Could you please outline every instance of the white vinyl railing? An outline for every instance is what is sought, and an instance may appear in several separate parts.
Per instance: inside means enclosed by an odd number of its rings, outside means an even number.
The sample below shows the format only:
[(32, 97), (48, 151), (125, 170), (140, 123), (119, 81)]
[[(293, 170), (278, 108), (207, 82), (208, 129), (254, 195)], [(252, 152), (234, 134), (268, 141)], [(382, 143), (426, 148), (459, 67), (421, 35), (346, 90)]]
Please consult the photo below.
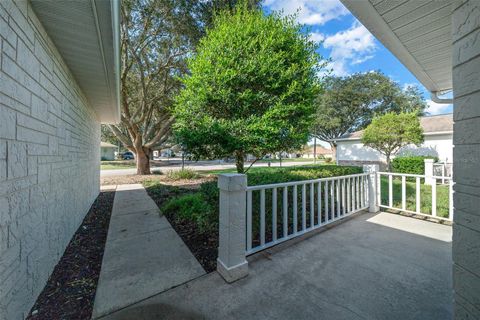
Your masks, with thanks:
[(246, 200), (246, 253), (249, 255), (324, 226), (368, 207), (368, 173), (344, 176), (266, 185), (250, 186), (246, 188), (247, 195)]
[[(391, 209), (424, 216), (433, 217), (437, 219), (451, 221), (453, 220), (453, 182), (451, 177), (441, 176), (432, 176), (384, 172), (377, 172), (377, 198), (379, 208)], [(442, 212), (438, 213), (438, 188), (443, 188), (447, 189), (444, 193), (448, 193), (448, 201), (447, 208), (443, 207)], [(426, 196), (422, 190), (423, 180), (429, 183), (423, 188), (431, 188), (430, 203), (422, 198)], [(382, 183), (382, 177), (388, 178), (386, 195), (387, 195), (385, 203), (382, 200), (382, 194), (384, 194)], [(414, 198), (407, 195), (407, 187), (410, 189), (414, 188), (415, 192), (415, 201), (409, 200), (410, 208), (407, 204), (407, 200)], [(394, 192), (395, 186), (400, 186), (401, 192)], [(422, 211), (425, 206), (421, 204), (428, 204), (429, 210)], [(437, 186), (437, 182), (443, 183)], [(448, 186), (442, 185), (448, 182)], [(401, 195), (399, 200), (397, 195)], [(413, 179), (415, 182), (413, 188)]]

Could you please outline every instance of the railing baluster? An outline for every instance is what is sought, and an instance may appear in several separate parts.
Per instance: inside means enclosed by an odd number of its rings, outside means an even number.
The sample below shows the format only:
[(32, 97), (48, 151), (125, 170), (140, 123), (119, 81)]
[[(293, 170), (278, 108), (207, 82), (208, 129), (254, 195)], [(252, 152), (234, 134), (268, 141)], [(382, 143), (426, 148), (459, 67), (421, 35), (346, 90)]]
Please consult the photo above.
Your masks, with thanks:
[(306, 229), (306, 184), (303, 184), (302, 187), (302, 231)]
[(352, 179), (352, 212), (356, 211), (356, 180), (354, 176)]
[(263, 246), (265, 243), (265, 189), (261, 189), (260, 194), (260, 244)]
[(377, 193), (376, 195), (378, 207), (382, 205), (381, 200), (381, 174), (377, 172), (376, 174), (377, 186)]
[(336, 182), (336, 204), (337, 218), (340, 218), (340, 199), (340, 179), (337, 179)]
[(329, 218), (328, 208), (329, 204), (328, 197), (328, 181), (325, 181), (324, 192), (325, 211), (325, 223), (328, 222)]
[(247, 251), (251, 250), (252, 248), (252, 191), (248, 191), (247, 194), (247, 222)]
[(363, 180), (363, 176), (359, 177), (359, 191), (360, 195), (359, 208), (361, 208), (365, 205), (363, 203), (364, 201), (364, 195)]
[(277, 240), (277, 189), (276, 187), (272, 189), (272, 240), (275, 241)]
[(330, 186), (330, 190), (331, 204), (330, 203), (331, 207), (330, 209), (331, 213), (331, 220), (333, 221), (335, 218), (334, 211), (335, 213), (334, 202), (334, 180), (331, 180)]
[(342, 214), (345, 215), (346, 213), (346, 207), (345, 195), (346, 197), (345, 190), (345, 184), (346, 182), (344, 178), (341, 180), (342, 196)]
[(350, 213), (351, 211), (351, 185), (350, 178), (347, 178), (347, 212)]
[(435, 217), (437, 216), (437, 204), (436, 197), (437, 199), (436, 190), (436, 179), (433, 179), (432, 188), (432, 216)]
[(356, 181), (357, 195), (357, 199), (356, 210), (358, 211), (361, 206), (360, 205), (360, 198), (361, 194), (360, 187), (360, 181), (359, 183), (360, 177), (356, 177)]
[(389, 206), (392, 207), (393, 207), (393, 184), (392, 179), (393, 181), (393, 176), (390, 174), (388, 179), (389, 183)]
[(294, 185), (293, 188), (293, 233), (296, 234), (298, 230), (298, 211), (297, 213), (298, 205), (297, 200), (298, 196), (297, 191), (297, 185)]
[(314, 184), (313, 181), (310, 185), (310, 227), (311, 229), (314, 225), (314, 207), (315, 209), (314, 202)]
[(285, 239), (288, 235), (288, 187), (284, 187), (283, 190), (283, 198), (282, 196), (283, 204), (283, 236)]
[(421, 198), (420, 191), (421, 193), (420, 187), (421, 189), (421, 184), (420, 177), (416, 177), (416, 212), (419, 213), (420, 213), (421, 207)]
[(404, 176), (402, 176), (402, 210), (406, 210), (406, 177)]
[(451, 178), (449, 181), (449, 211), (448, 218), (451, 220), (453, 220), (453, 181)]
[(322, 194), (321, 191), (321, 183), (319, 180), (318, 184), (317, 189), (317, 224), (320, 225), (322, 221), (321, 220), (321, 210), (322, 206), (321, 199)]

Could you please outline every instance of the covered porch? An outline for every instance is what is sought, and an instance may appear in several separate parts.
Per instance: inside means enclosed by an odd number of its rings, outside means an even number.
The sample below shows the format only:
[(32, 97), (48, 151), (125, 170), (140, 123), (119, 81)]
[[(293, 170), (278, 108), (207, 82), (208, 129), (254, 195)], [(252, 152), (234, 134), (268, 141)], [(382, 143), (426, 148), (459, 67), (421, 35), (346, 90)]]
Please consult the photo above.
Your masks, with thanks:
[(261, 252), (249, 257), (249, 276), (231, 284), (226, 283), (217, 272), (210, 273), (156, 295), (141, 302), (107, 315), (102, 319), (306, 319), (451, 319), (453, 314), (451, 247), (452, 227), (393, 214), (360, 212), (351, 216), (343, 223), (338, 222)]

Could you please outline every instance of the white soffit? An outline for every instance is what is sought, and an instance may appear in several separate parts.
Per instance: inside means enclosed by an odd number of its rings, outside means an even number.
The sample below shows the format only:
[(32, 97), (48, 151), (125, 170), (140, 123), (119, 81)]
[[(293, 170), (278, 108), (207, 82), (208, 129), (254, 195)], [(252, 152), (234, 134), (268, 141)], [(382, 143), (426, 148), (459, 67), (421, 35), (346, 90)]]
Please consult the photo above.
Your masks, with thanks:
[(411, 71), (422, 84), (431, 92), (441, 92), (451, 90), (452, 86), (452, 68), (451, 1), (446, 0), (340, 0), (362, 24)]
[(120, 45), (119, 36), (120, 23), (119, 16), (120, 4), (119, 0), (31, 0), (33, 9), (63, 58), (89, 102), (96, 112), (101, 122), (106, 123), (117, 123), (120, 119), (119, 93), (120, 89), (119, 84), (120, 69), (119, 56)]

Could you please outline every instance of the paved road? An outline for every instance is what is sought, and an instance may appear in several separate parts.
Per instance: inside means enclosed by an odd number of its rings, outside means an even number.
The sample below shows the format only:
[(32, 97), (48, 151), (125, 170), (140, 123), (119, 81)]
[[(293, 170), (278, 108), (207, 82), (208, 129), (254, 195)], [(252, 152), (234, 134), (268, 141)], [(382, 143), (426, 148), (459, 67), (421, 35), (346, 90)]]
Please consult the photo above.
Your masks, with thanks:
[[(217, 170), (224, 169), (235, 168), (235, 164), (231, 163), (223, 163), (216, 161), (204, 161), (202, 162), (190, 163), (185, 166), (194, 170)], [(136, 174), (136, 168), (132, 169), (123, 169), (105, 170), (101, 170), (101, 177), (111, 176), (115, 176), (130, 175)], [(156, 171), (160, 171), (165, 172), (171, 170), (177, 170), (181, 168), (181, 163), (171, 163), (161, 167), (155, 167), (151, 168), (152, 172)], [(300, 162), (283, 162), (281, 166), (291, 166), (300, 165), (313, 164), (313, 162)], [(253, 165), (255, 167), (267, 167), (269, 163), (260, 162)], [(272, 167), (278, 167), (281, 165), (277, 162), (271, 164)], [(250, 164), (246, 164), (247, 167)]]

